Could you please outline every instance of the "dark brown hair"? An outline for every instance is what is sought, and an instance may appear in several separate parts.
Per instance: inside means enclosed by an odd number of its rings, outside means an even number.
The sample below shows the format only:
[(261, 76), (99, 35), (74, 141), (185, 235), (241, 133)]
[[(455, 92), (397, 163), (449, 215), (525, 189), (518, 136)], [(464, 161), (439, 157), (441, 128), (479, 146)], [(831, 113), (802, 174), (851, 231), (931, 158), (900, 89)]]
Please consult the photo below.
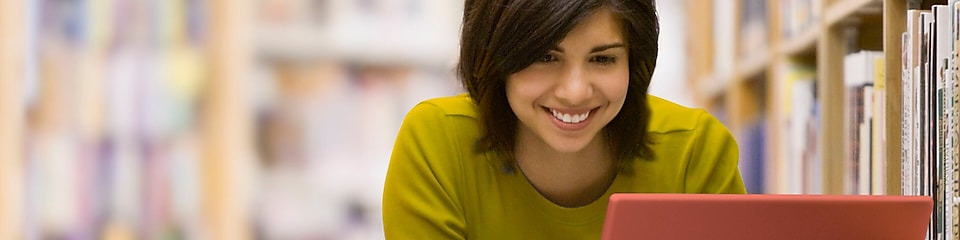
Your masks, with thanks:
[(458, 67), (459, 78), (473, 100), (478, 106), (481, 122), (482, 136), (477, 145), (477, 151), (497, 151), (503, 161), (504, 170), (510, 171), (514, 168), (515, 162), (514, 150), (517, 137), (518, 120), (508, 104), (505, 87), (508, 76), (527, 67), (559, 43), (574, 26), (601, 7), (608, 7), (618, 19), (628, 48), (630, 76), (626, 100), (620, 112), (602, 131), (607, 137), (612, 155), (618, 158), (620, 170), (626, 170), (633, 158), (652, 159), (651, 140), (647, 133), (650, 111), (647, 101), (647, 91), (656, 62), (658, 47), (659, 24), (653, 0), (466, 0), (461, 38), (460, 61)]

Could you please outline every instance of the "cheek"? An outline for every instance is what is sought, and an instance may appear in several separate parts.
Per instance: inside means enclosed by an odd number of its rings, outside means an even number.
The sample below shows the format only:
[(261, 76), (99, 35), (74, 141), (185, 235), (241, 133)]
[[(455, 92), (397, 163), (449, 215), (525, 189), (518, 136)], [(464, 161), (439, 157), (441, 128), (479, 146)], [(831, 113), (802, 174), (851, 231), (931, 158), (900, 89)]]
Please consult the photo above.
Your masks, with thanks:
[(623, 73), (613, 74), (606, 76), (606, 78), (601, 81), (600, 88), (604, 95), (608, 97), (611, 101), (621, 103), (625, 100), (628, 90), (629, 82), (629, 74), (625, 72)]
[(518, 109), (522, 109), (522, 107), (532, 100), (530, 89), (530, 83), (529, 79), (526, 79), (515, 76), (510, 76), (506, 82), (505, 87), (506, 95), (508, 103), (515, 115), (519, 116), (524, 115), (517, 112)]
[(507, 97), (511, 107), (520, 102), (532, 101), (540, 96), (545, 91), (546, 85), (544, 80), (544, 76), (540, 75), (520, 72), (510, 76), (506, 82), (505, 88)]

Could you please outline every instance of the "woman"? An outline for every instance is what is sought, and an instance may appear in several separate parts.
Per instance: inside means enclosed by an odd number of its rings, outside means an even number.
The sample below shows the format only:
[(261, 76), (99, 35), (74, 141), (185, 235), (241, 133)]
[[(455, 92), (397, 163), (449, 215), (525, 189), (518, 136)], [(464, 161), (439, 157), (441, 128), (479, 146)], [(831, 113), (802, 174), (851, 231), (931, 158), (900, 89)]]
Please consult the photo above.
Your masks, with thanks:
[(390, 239), (599, 239), (608, 198), (614, 192), (671, 193), (746, 193), (737, 166), (738, 155), (736, 142), (723, 125), (706, 112), (683, 107), (646, 93), (655, 66), (657, 51), (658, 23), (653, 0), (596, 0), (574, 1), (526, 0), (466, 0), (458, 75), (469, 94), (424, 101), (409, 112), (398, 135), (386, 179), (383, 200), (383, 216), (386, 237)]

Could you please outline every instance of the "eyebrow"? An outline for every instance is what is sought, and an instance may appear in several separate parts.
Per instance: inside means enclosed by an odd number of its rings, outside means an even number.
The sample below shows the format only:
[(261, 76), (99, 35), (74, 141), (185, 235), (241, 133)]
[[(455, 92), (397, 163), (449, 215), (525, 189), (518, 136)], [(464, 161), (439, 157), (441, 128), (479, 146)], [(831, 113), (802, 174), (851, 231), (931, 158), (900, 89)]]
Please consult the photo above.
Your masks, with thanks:
[[(606, 44), (594, 47), (591, 49), (590, 53), (594, 53), (604, 51), (609, 49), (622, 47), (626, 47), (627, 46), (623, 43), (618, 42), (614, 43)], [(549, 49), (552, 50), (560, 52), (564, 52), (563, 48), (558, 46), (554, 46)]]

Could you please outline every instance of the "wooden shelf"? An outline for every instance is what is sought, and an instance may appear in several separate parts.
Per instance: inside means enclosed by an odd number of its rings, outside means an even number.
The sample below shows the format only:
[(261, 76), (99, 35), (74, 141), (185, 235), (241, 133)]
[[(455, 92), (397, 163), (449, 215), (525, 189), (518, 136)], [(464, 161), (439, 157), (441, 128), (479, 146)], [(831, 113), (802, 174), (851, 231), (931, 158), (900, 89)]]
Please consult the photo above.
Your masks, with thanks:
[(883, 1), (879, 0), (840, 0), (827, 7), (824, 16), (824, 21), (827, 26), (832, 26), (839, 23), (850, 20), (855, 19), (860, 15), (879, 15), (882, 13)]
[(699, 84), (695, 85), (696, 92), (701, 96), (705, 96), (705, 99), (715, 99), (719, 96), (721, 96), (730, 84), (732, 77), (718, 77), (710, 75), (711, 76), (706, 76), (698, 80)]
[(22, 10), (26, 8), (24, 1), (0, 1), (0, 36), (5, 36), (0, 39), (0, 239), (21, 239), (26, 238), (21, 231), (23, 189), (22, 144), (23, 119), (22, 86), (25, 45), (24, 29), (26, 24), (21, 20), (26, 19)]
[[(265, 27), (259, 28), (254, 36), (254, 45), (258, 55), (273, 59), (305, 61), (332, 59), (358, 63), (394, 65), (415, 65), (429, 67), (445, 68), (456, 61), (458, 46), (455, 39), (433, 39), (429, 42), (423, 42), (423, 36), (412, 33), (407, 33), (381, 36), (361, 33), (356, 31), (335, 31), (331, 29), (358, 29), (369, 26), (355, 24), (344, 26), (326, 26), (322, 28), (315, 26), (304, 26), (283, 28), (279, 27)], [(380, 29), (372, 32), (385, 32)], [(417, 29), (414, 27), (406, 27), (410, 29)]]
[(762, 51), (757, 53), (750, 56), (746, 57), (740, 61), (737, 65), (736, 76), (736, 81), (740, 81), (756, 76), (765, 72), (770, 65), (772, 57), (771, 52), (767, 50)]
[(820, 26), (813, 26), (803, 31), (795, 37), (785, 40), (780, 46), (780, 55), (785, 56), (795, 56), (815, 53), (816, 44), (822, 30)]
[(902, 48), (901, 35), (906, 29), (906, 1), (887, 0), (883, 9), (883, 44), (885, 64), (886, 92), (886, 124), (885, 128), (887, 136), (885, 160), (887, 168), (886, 177), (887, 194), (896, 195), (901, 194), (901, 161), (900, 157), (902, 146), (899, 140), (901, 135), (902, 97), (902, 74), (901, 64), (903, 60), (901, 53)]
[(250, 36), (249, 20), (254, 18), (249, 15), (253, 4), (226, 0), (214, 0), (208, 14), (211, 26), (210, 39), (211, 74), (210, 81), (211, 87), (207, 87), (204, 94), (206, 109), (201, 115), (203, 150), (200, 166), (201, 176), (201, 203), (202, 227), (204, 234), (212, 239), (252, 239), (247, 203), (248, 189), (244, 188), (242, 179), (249, 179), (246, 169), (250, 169), (253, 157), (248, 149), (252, 149), (252, 124), (248, 107), (242, 97), (247, 95), (247, 81), (237, 81), (248, 75), (244, 70), (252, 68), (252, 43), (244, 40), (246, 36)]

